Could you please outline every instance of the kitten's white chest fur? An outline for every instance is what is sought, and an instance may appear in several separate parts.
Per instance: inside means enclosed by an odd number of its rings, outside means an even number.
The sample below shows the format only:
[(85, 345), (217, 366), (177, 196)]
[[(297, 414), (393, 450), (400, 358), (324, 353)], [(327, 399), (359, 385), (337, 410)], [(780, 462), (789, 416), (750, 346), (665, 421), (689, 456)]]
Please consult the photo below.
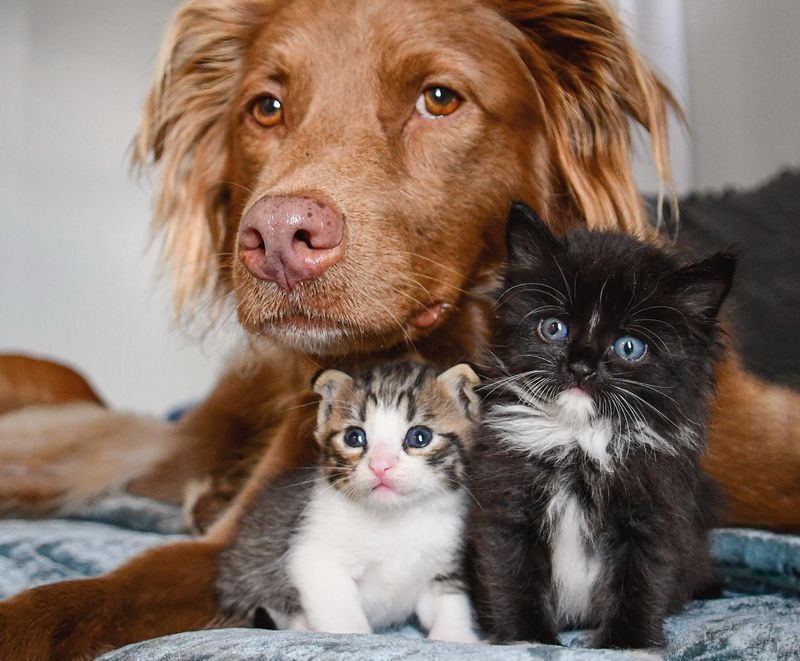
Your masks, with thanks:
[(496, 405), (490, 412), (487, 421), (500, 435), (504, 443), (530, 455), (540, 455), (552, 453), (556, 456), (566, 457), (573, 448), (577, 447), (604, 469), (611, 470), (611, 460), (609, 449), (614, 433), (611, 422), (607, 418), (596, 417), (593, 402), (585, 395), (566, 392), (561, 394), (554, 405), (549, 407), (529, 399), (526, 393), (520, 392), (520, 403)]
[[(573, 449), (578, 448), (604, 470), (613, 470), (613, 459), (609, 450), (613, 436), (613, 427), (607, 419), (595, 417), (594, 403), (584, 395), (564, 391), (556, 401), (554, 407), (546, 409), (534, 402), (496, 406), (489, 416), (489, 422), (499, 433), (504, 443), (531, 456), (548, 454), (565, 461)], [(593, 588), (602, 569), (600, 558), (586, 543), (587, 529), (585, 512), (575, 496), (565, 487), (559, 487), (551, 497), (546, 509), (549, 536), (554, 607), (561, 625), (584, 622), (590, 610)]]
[(551, 558), (551, 575), (553, 586), (553, 594), (558, 620), (563, 624), (584, 622), (589, 612), (594, 585), (600, 573), (602, 565), (598, 556), (589, 550), (585, 542), (586, 532), (586, 522), (584, 513), (575, 496), (565, 489), (559, 489), (551, 499), (547, 507), (547, 517), (549, 522)]
[[(378, 512), (364, 508), (334, 489), (318, 488), (315, 493), (288, 559), (288, 570), (291, 580), (298, 587), (305, 610), (326, 606), (307, 603), (303, 596), (314, 593), (331, 595), (332, 603), (328, 604), (326, 630), (337, 631), (336, 617), (341, 618), (341, 630), (351, 630), (354, 614), (345, 612), (346, 596), (356, 598), (368, 620), (367, 630), (379, 629), (407, 619), (427, 597), (436, 576), (451, 572), (458, 564), (466, 503), (463, 493), (442, 494), (432, 501), (422, 502), (397, 511)], [(307, 612), (310, 621), (316, 613)]]

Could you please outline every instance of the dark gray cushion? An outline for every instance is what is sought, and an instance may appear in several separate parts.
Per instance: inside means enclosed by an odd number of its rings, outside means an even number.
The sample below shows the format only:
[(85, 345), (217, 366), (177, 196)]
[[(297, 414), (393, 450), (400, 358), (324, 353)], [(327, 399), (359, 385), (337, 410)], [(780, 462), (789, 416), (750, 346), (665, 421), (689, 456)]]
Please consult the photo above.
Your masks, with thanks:
[(786, 170), (757, 188), (746, 190), (727, 190), (721, 193), (693, 194), (681, 200), (679, 242), (702, 256), (731, 247), (740, 254), (740, 259), (733, 289), (727, 306), (736, 343), (749, 369), (766, 378), (800, 389), (800, 343), (797, 336), (800, 325), (800, 170)]

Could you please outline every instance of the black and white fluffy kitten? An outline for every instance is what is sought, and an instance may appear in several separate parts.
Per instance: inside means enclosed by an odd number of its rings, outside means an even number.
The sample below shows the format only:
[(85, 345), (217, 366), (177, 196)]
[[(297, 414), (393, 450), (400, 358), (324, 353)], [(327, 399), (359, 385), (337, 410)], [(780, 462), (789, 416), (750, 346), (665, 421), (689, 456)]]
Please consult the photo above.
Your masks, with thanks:
[(565, 627), (597, 627), (592, 644), (599, 647), (647, 647), (664, 643), (662, 624), (666, 614), (688, 600), (711, 577), (706, 534), (715, 520), (716, 491), (698, 463), (705, 446), (708, 402), (714, 388), (713, 366), (720, 351), (717, 314), (731, 284), (736, 258), (723, 253), (686, 266), (664, 251), (621, 234), (577, 230), (557, 239), (542, 221), (526, 207), (514, 206), (508, 222), (508, 265), (502, 294), (498, 297), (495, 348), (498, 367), (485, 389), (483, 426), (473, 456), (474, 494), (481, 505), (472, 512), (469, 534), (475, 552), (476, 600), (481, 624), (495, 641), (530, 640), (556, 644), (558, 631)]
[(459, 364), (442, 373), (428, 364), (400, 361), (351, 375), (335, 369), (324, 370), (315, 380), (314, 389), (321, 397), (315, 434), (320, 450), (316, 466), (291, 472), (277, 483), (267, 486), (245, 516), (232, 543), (222, 552), (217, 566), (216, 591), (221, 610), (231, 618), (251, 620), (268, 614), (277, 627), (344, 633), (365, 633), (402, 623), (415, 614), (430, 638), (467, 642), (477, 641), (462, 573), (463, 532), (469, 501), (463, 485), (479, 404), (473, 388), (478, 378), (467, 364)]

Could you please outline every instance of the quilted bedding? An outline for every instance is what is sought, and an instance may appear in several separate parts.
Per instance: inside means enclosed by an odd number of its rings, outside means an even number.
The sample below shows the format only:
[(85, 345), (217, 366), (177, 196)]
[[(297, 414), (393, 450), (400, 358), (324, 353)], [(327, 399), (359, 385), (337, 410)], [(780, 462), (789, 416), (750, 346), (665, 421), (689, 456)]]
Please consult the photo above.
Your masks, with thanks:
[[(416, 658), (435, 659), (550, 659), (554, 660), (655, 658), (724, 660), (800, 659), (800, 537), (743, 529), (720, 529), (714, 533), (712, 544), (717, 569), (727, 588), (722, 598), (695, 602), (667, 622), (669, 645), (659, 652), (622, 652), (581, 649), (582, 635), (574, 632), (563, 636), (564, 647), (533, 645), (496, 646), (451, 644), (426, 641), (412, 626), (378, 635), (337, 636), (324, 634), (237, 629), (190, 632), (139, 643), (105, 654), (104, 661), (160, 660), (327, 659), (383, 660)], [(59, 580), (91, 576), (107, 571), (143, 549), (183, 538), (179, 511), (154, 501), (126, 496), (116, 496), (103, 499), (67, 520), (28, 521), (0, 520), (0, 597), (8, 596), (26, 587)]]

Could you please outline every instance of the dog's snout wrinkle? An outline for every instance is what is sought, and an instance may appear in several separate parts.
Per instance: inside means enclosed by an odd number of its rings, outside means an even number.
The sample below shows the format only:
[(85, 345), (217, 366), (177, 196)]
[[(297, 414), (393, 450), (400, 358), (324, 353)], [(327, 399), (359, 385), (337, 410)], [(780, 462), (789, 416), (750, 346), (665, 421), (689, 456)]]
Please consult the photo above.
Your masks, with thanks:
[(341, 213), (326, 202), (312, 197), (273, 197), (265, 196), (256, 201), (243, 216), (239, 232), (239, 259), (250, 273), (261, 280), (274, 282), (287, 291), (293, 290), (300, 282), (316, 278), (341, 258), (344, 247), (344, 219)]

